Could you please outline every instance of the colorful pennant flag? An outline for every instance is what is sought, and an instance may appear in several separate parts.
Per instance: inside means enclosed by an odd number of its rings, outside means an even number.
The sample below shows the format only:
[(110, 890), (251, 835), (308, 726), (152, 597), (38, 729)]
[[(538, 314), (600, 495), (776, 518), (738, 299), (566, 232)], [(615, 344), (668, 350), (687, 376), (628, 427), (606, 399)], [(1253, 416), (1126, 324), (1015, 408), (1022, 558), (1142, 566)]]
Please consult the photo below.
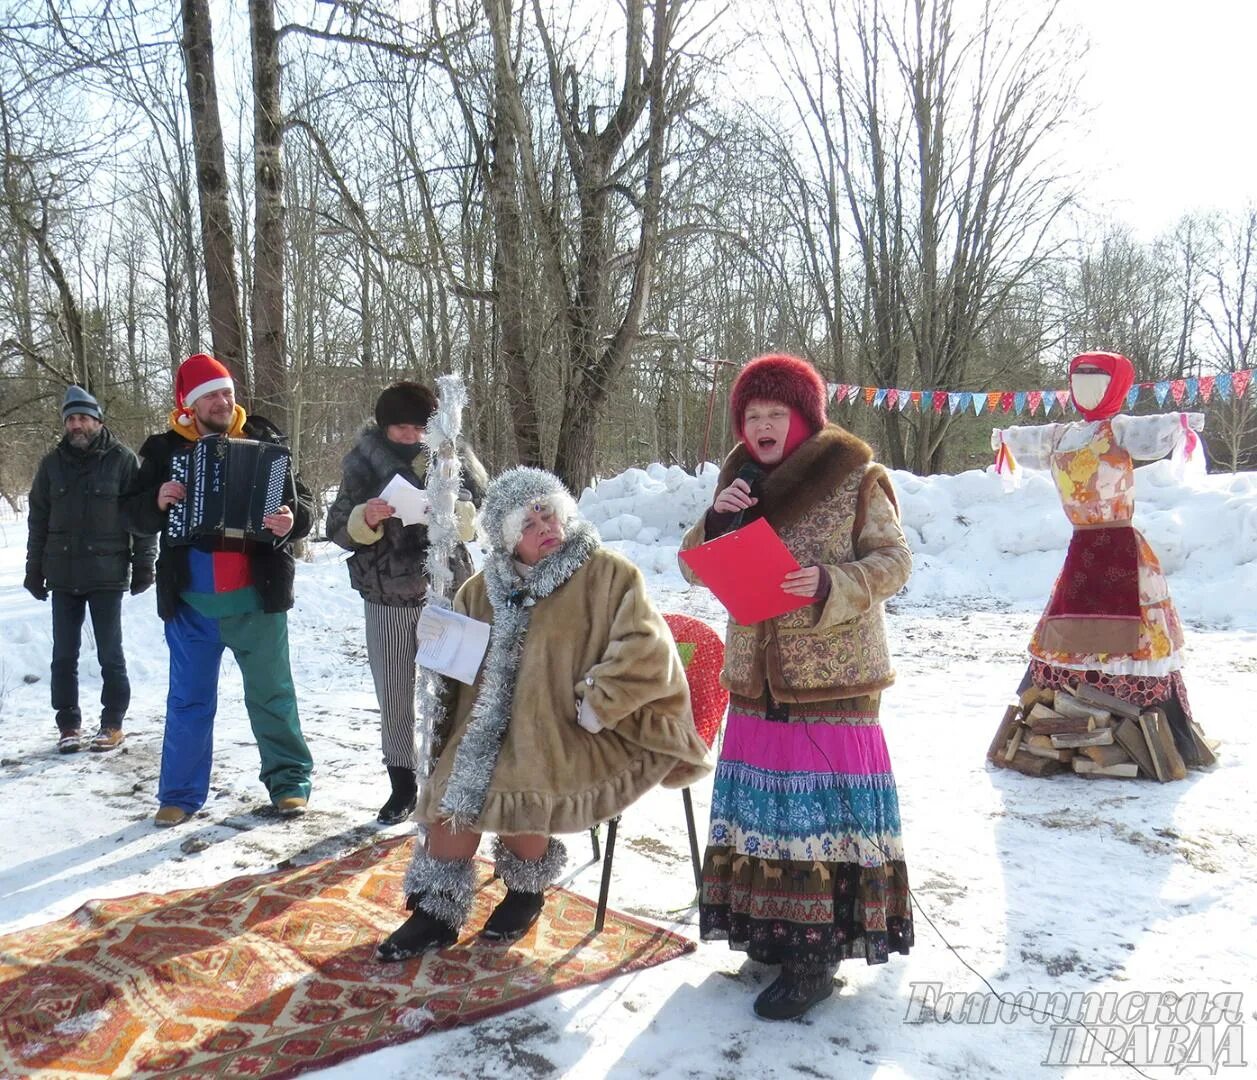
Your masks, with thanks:
[[(1057, 408), (1064, 416), (1073, 411), (1070, 390), (977, 391), (916, 390), (898, 387), (874, 387), (843, 383), (826, 383), (827, 393), (836, 404), (855, 403), (862, 393), (865, 405), (905, 412), (911, 404), (922, 411), (949, 412), (954, 415), (966, 412), (971, 408), (976, 417), (984, 411), (1035, 415), (1041, 409), (1046, 418)], [(1252, 383), (1252, 369), (1134, 384), (1125, 396), (1125, 407), (1133, 408), (1143, 392), (1150, 389), (1158, 405), (1164, 406), (1169, 397), (1176, 406), (1189, 406), (1197, 402), (1209, 403), (1216, 392), (1223, 401), (1230, 401), (1232, 393), (1241, 398)]]

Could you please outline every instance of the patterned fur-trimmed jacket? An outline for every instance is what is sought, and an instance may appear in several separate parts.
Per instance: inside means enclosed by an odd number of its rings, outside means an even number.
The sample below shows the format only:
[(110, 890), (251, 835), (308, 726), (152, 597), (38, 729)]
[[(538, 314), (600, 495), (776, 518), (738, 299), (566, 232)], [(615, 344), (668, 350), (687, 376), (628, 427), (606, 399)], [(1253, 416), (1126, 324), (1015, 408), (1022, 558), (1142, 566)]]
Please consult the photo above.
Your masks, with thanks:
[[(872, 461), (872, 450), (866, 443), (837, 425), (829, 424), (760, 480), (759, 502), (746, 517), (763, 516), (772, 525), (801, 566), (820, 565), (829, 576), (831, 587), (826, 600), (748, 627), (729, 619), (722, 684), (735, 694), (758, 699), (767, 688), (777, 701), (797, 703), (871, 694), (893, 683), (894, 674), (884, 627), (883, 602), (906, 584), (911, 568), (911, 555), (900, 524), (896, 498), (887, 470)], [(752, 459), (741, 443), (726, 457), (716, 488), (722, 491)], [(682, 541), (682, 551), (706, 541), (706, 517), (688, 531)], [(693, 583), (697, 581), (683, 562), (681, 572)]]
[[(385, 519), (376, 530), (367, 526), (363, 514), (366, 501), (378, 495), (392, 477), (399, 474), (418, 487), (423, 487), (428, 459), (423, 451), (410, 462), (396, 454), (375, 423), (368, 425), (344, 460), (342, 482), (326, 520), (326, 533), (333, 542), (353, 553), (348, 562), (351, 586), (370, 602), (387, 606), (417, 606), (423, 603), (428, 588), (424, 571), (428, 548), (427, 526), (419, 524), (404, 526), (398, 519)], [(472, 494), (472, 502), (479, 506), (487, 480), (484, 468), (469, 447), (459, 444), (458, 451), (462, 469), (462, 485)], [(460, 543), (454, 553), (455, 588), (468, 579), (474, 570), (467, 549)]]

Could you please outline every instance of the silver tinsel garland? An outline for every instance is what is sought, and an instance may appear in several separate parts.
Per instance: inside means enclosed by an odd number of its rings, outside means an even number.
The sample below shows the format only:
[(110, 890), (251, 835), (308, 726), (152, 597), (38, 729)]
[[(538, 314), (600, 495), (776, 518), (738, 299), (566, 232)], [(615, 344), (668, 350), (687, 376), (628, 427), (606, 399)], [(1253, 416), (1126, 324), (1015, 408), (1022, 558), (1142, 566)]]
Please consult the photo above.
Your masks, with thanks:
[[(467, 392), (461, 376), (449, 373), (436, 379), (438, 407), (429, 418), (422, 441), (429, 455), (425, 486), (432, 505), (428, 525), (428, 547), (425, 570), (428, 586), (425, 603), (439, 607), (451, 608), (454, 594), (454, 558), (459, 541), (454, 508), (461, 485), (461, 467), (457, 450)], [(444, 721), (440, 675), (419, 667), (416, 680), (416, 706), (418, 755), (417, 764), (421, 777), (429, 774), (432, 732)]]

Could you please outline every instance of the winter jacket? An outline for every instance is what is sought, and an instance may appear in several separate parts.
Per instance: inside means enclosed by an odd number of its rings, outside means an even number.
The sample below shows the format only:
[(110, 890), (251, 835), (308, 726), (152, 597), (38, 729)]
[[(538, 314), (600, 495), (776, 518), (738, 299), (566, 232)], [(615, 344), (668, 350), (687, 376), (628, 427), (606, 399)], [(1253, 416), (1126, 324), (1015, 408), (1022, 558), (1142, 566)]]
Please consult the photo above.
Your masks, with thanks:
[[(547, 596), (522, 601), (531, 611), (523, 635), (509, 633), (511, 618), (495, 618), (495, 610), (522, 602), (511, 589), (524, 583), (497, 575), (494, 558), (462, 587), (455, 599), (455, 611), (493, 624), (493, 640), (474, 685), (455, 684), (442, 751), (420, 803), (419, 818), (430, 823), (446, 817), (442, 804), (449, 786), (455, 792), (491, 769), (488, 792), (474, 829), (502, 834), (578, 832), (615, 816), (658, 783), (683, 787), (711, 771), (706, 747), (695, 731), (685, 674), (667, 625), (652, 603), (638, 568), (622, 557), (597, 546), (593, 548)], [(489, 712), (502, 655), (517, 659), (508, 716), (492, 717), (502, 730), (497, 759), (461, 760), (459, 748), (474, 721), (473, 709), (482, 693), (487, 695), (480, 712)], [(593, 734), (576, 722), (581, 699), (587, 699), (605, 729)], [(571, 558), (571, 536), (563, 548), (537, 565), (536, 581), (550, 561)]]
[(121, 510), (119, 498), (133, 483), (139, 468), (135, 454), (103, 427), (91, 445), (82, 451), (73, 447), (66, 437), (41, 461), (30, 492), (26, 573), (28, 580), (42, 578), (50, 589), (81, 593), (103, 590), (125, 590), (133, 579), (137, 587), (151, 582), (156, 544), (151, 537), (130, 535)]
[[(762, 516), (771, 524), (801, 566), (821, 565), (831, 586), (824, 600), (748, 627), (729, 619), (722, 684), (733, 693), (750, 698), (762, 697), (766, 687), (778, 702), (800, 703), (871, 694), (891, 684), (895, 678), (884, 627), (883, 602), (905, 585), (911, 570), (911, 554), (899, 522), (897, 501), (887, 470), (872, 461), (872, 448), (840, 426), (829, 424), (760, 479), (759, 502), (747, 518)], [(728, 486), (752, 457), (741, 443), (725, 459), (716, 490)], [(681, 547), (685, 551), (705, 541), (710, 518), (703, 518), (684, 535)], [(681, 572), (693, 583), (696, 579), (682, 561)]]
[[(375, 530), (368, 526), (362, 516), (366, 501), (379, 495), (386, 484), (397, 474), (422, 489), (429, 458), (423, 451), (410, 461), (398, 455), (376, 424), (369, 424), (344, 460), (342, 481), (335, 500), (327, 515), (326, 531), (329, 538), (352, 554), (348, 561), (351, 586), (370, 602), (388, 606), (419, 606), (424, 600), (427, 588), (425, 565), (429, 548), (427, 527), (421, 524), (404, 525), (396, 518), (385, 519)], [(473, 504), (479, 505), (487, 479), (482, 465), (467, 445), (458, 447), (462, 470), (461, 486), (471, 493)], [(458, 543), (453, 557), (455, 589), (469, 578), (474, 568), (466, 548)]]
[[(157, 490), (171, 476), (171, 463), (175, 456), (192, 452), (196, 442), (175, 429), (149, 436), (140, 450), (140, 468), (136, 480), (122, 500), (123, 509), (131, 529), (137, 533), (161, 534), (156, 576), (158, 614), (164, 621), (174, 617), (183, 592), (189, 585), (188, 546), (168, 546), (164, 530), (168, 513), (157, 508)], [(293, 606), (295, 566), (290, 543), (308, 535), (312, 522), (311, 493), (291, 473), (286, 483), (283, 500), (294, 513), (294, 528), (275, 545), (257, 544), (248, 552), (253, 585), (260, 595), (264, 612), (271, 613), (286, 611)], [(248, 415), (241, 430), (244, 437), (266, 442), (285, 443), (287, 438), (265, 418)]]

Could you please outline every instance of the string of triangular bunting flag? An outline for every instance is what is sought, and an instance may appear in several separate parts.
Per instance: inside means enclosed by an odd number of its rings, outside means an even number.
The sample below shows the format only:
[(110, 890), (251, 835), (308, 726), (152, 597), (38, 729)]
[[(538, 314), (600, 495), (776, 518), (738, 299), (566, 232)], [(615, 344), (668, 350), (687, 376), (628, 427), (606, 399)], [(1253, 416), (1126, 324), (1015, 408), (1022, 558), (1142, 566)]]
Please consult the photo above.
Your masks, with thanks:
[[(971, 411), (978, 416), (984, 411), (1034, 415), (1041, 410), (1046, 417), (1056, 408), (1062, 413), (1073, 410), (1069, 389), (1051, 389), (1024, 391), (968, 391), (918, 390), (863, 386), (856, 384), (828, 383), (828, 391), (835, 404), (862, 404), (874, 408), (943, 412), (959, 414)], [(1135, 383), (1127, 394), (1126, 407), (1132, 408), (1141, 395), (1150, 392), (1160, 407), (1170, 400), (1178, 407), (1188, 407), (1198, 402), (1207, 404), (1216, 394), (1224, 401), (1243, 397), (1251, 384), (1253, 369), (1211, 375), (1162, 381)]]

